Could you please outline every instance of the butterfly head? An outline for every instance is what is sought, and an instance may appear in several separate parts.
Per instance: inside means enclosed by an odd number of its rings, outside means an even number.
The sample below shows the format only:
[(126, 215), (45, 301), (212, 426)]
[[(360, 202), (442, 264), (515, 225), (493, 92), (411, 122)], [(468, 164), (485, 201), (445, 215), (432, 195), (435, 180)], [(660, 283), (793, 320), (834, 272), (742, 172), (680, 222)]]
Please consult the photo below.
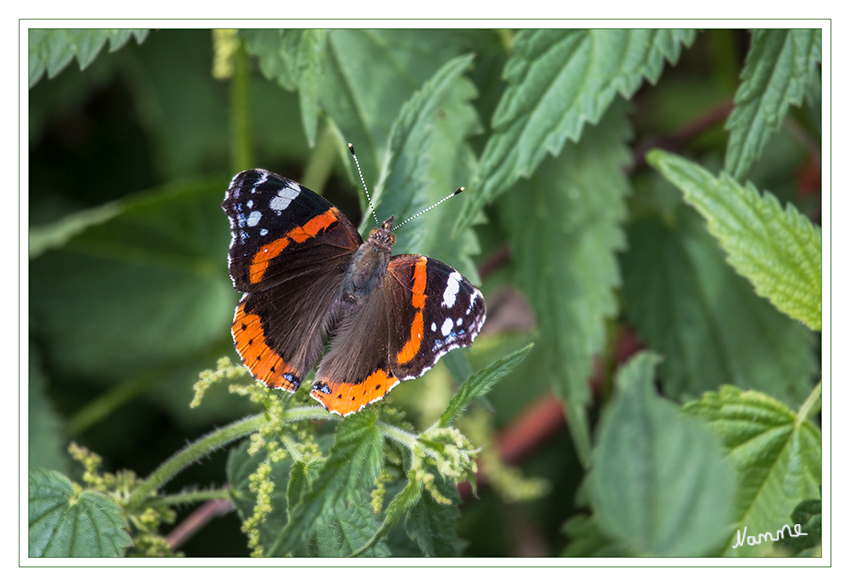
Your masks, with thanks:
[(380, 227), (373, 228), (370, 232), (368, 241), (381, 248), (389, 251), (396, 242), (396, 235), (392, 232), (394, 215), (390, 217), (382, 223)]

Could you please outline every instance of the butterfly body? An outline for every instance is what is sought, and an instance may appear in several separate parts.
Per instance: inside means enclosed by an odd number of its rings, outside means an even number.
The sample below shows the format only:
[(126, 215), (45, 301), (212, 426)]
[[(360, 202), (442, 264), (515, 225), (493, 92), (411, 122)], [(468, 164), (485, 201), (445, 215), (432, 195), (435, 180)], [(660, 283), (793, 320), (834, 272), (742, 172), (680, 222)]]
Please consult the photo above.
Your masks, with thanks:
[[(311, 369), (319, 363), (310, 395), (330, 411), (346, 416), (383, 397), (399, 382), (419, 377), (450, 349), (471, 345), (487, 316), (483, 296), (468, 280), (442, 262), (420, 255), (391, 255), (395, 238), (392, 217), (373, 229), (365, 243), (345, 215), (319, 195), (293, 181), (259, 168), (238, 173), (232, 180), (222, 205), (230, 221), (232, 238), (229, 254), (229, 271), (235, 288), (244, 293), (235, 311), (232, 332), (237, 351), (254, 377), (269, 386), (295, 392)], [(327, 340), (331, 347), (322, 357)]]

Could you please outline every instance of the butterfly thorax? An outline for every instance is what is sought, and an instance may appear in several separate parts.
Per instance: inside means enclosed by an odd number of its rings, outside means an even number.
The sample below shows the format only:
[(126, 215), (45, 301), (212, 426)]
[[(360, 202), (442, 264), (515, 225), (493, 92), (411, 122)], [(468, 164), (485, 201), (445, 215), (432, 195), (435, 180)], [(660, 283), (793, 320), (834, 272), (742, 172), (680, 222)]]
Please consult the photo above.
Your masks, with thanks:
[(342, 302), (351, 305), (358, 305), (375, 290), (381, 288), (383, 283), (391, 256), (392, 247), (395, 242), (395, 236), (392, 232), (393, 217), (392, 216), (379, 227), (372, 230), (368, 238), (358, 249), (353, 258), (342, 284)]

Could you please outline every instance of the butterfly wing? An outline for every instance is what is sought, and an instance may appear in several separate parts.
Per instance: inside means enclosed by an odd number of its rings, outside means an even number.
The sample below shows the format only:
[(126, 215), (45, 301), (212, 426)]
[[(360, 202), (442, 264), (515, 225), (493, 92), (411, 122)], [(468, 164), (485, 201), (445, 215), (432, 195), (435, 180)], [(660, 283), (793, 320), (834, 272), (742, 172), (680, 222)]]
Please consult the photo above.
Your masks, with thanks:
[(390, 330), (387, 304), (383, 290), (379, 288), (366, 298), (363, 303), (345, 317), (336, 331), (330, 350), (321, 360), (310, 395), (331, 412), (345, 416), (360, 410), (364, 406), (381, 399), (401, 381), (390, 371), (388, 358)]
[(420, 377), (451, 349), (471, 346), (486, 318), (486, 308), (483, 296), (466, 278), (449, 266), (432, 258), (419, 255), (398, 255), (391, 259), (385, 286), (389, 309), (391, 329), (389, 352), (389, 366), (392, 373), (402, 381)]
[(319, 357), (343, 276), (352, 256), (362, 241), (355, 228), (340, 211), (319, 195), (293, 181), (264, 170), (252, 169), (238, 174), (232, 179), (222, 206), (230, 221), (232, 238), (229, 254), (229, 271), (235, 287), (245, 293), (237, 306), (232, 327), (234, 342), (243, 362), (255, 378), (272, 387), (295, 391)]
[(382, 398), (401, 381), (420, 377), (451, 349), (471, 345), (487, 317), (483, 296), (471, 283), (451, 267), (434, 259), (417, 255), (400, 255), (391, 258), (382, 288), (370, 295), (365, 303), (347, 317), (337, 332), (330, 352), (322, 359), (311, 394), (329, 410), (344, 416)]

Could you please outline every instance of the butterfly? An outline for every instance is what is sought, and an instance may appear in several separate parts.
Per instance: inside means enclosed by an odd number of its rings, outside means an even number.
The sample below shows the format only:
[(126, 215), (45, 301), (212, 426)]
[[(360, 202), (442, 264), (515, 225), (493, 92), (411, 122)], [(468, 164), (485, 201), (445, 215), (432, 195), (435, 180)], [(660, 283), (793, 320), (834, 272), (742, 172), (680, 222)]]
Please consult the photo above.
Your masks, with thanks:
[(395, 239), (392, 216), (371, 231), (365, 243), (346, 216), (323, 197), (296, 182), (266, 170), (252, 169), (238, 173), (229, 184), (222, 207), (229, 219), (232, 236), (229, 252), (229, 272), (235, 288), (243, 293), (235, 311), (231, 331), (237, 351), (253, 377), (270, 387), (296, 392), (306, 375), (318, 364), (310, 395), (332, 413), (347, 416), (382, 398), (400, 382), (420, 377), (450, 350), (471, 345), (486, 319), (486, 304), (481, 292), (457, 271), (436, 259), (414, 254), (391, 255)]

